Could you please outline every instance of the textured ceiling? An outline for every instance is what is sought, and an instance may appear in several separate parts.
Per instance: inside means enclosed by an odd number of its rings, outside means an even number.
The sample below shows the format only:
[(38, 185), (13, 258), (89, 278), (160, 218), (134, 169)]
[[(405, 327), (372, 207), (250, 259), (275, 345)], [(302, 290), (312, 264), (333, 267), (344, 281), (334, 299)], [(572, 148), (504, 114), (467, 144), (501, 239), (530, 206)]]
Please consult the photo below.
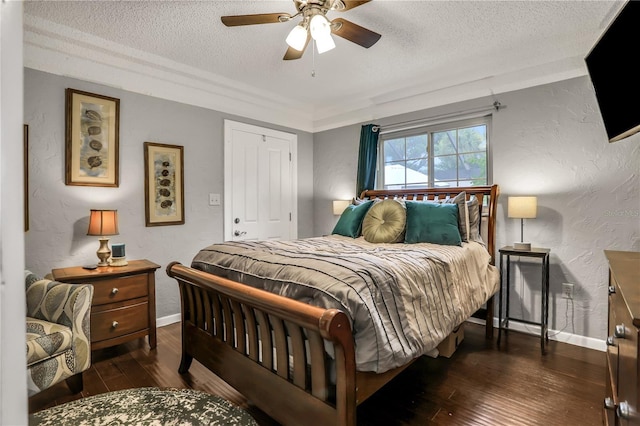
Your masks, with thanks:
[[(335, 36), (336, 48), (322, 55), (314, 54), (310, 44), (301, 60), (283, 62), (282, 57), (286, 49), (285, 38), (297, 21), (227, 28), (221, 22), (219, 16), (277, 12), (295, 13), (294, 2), (288, 1), (30, 1), (24, 3), (26, 36), (25, 44), (37, 45), (42, 37), (50, 37), (54, 31), (59, 39), (85, 49), (81, 40), (97, 40), (108, 40), (110, 50), (119, 46), (142, 52), (207, 73), (208, 79), (230, 87), (236, 84), (246, 93), (254, 89), (257, 95), (303, 111), (317, 124), (304, 127), (311, 130), (343, 124), (338, 117), (350, 110), (370, 111), (357, 117), (394, 113), (379, 106), (418, 94), (437, 93), (484, 80), (495, 80), (509, 74), (511, 83), (515, 88), (514, 75), (533, 77), (531, 70), (544, 74), (556, 69), (567, 70), (566, 61), (579, 64), (622, 5), (621, 1), (409, 1), (375, 0), (346, 12), (328, 12), (329, 19), (341, 17), (379, 33), (383, 36), (373, 47), (367, 49)], [(46, 61), (36, 61), (27, 50), (25, 64), (39, 63), (38, 68), (46, 68)], [(100, 83), (100, 77), (86, 78)], [(486, 91), (496, 90), (488, 83)]]

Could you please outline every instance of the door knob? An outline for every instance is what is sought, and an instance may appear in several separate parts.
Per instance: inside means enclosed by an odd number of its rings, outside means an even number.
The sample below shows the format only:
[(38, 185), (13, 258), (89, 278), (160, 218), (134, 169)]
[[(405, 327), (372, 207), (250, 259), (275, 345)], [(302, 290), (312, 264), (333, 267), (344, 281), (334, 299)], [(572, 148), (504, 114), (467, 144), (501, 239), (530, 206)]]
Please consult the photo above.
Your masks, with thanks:
[(240, 223), (240, 219), (239, 218), (235, 218), (234, 221), (235, 224), (239, 224)]
[(617, 414), (619, 418), (626, 419), (630, 418), (630, 407), (628, 402), (626, 401), (622, 401), (617, 408)]
[(613, 398), (610, 397), (606, 397), (604, 401), (604, 407), (609, 410), (611, 410), (615, 408), (615, 404)]
[(246, 234), (246, 231), (241, 231), (237, 230), (235, 231), (234, 232), (234, 236), (242, 236)]

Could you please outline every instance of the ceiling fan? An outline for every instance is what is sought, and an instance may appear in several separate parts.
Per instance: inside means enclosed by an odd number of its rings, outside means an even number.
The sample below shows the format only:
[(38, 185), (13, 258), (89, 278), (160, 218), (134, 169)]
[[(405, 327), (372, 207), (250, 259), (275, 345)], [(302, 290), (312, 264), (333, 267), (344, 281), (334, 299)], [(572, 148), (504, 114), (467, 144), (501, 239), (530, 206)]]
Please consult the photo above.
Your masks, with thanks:
[(285, 40), (289, 46), (284, 56), (283, 60), (291, 60), (301, 58), (307, 46), (313, 38), (319, 53), (323, 53), (334, 48), (335, 44), (331, 36), (333, 34), (343, 38), (366, 48), (373, 46), (381, 37), (381, 35), (342, 18), (337, 18), (329, 21), (325, 14), (329, 11), (347, 11), (372, 0), (365, 0), (353, 1), (347, 0), (293, 0), (298, 12), (293, 15), (286, 13), (273, 13), (227, 16), (221, 17), (222, 23), (228, 27), (259, 24), (288, 22), (301, 15), (302, 21), (293, 28)]

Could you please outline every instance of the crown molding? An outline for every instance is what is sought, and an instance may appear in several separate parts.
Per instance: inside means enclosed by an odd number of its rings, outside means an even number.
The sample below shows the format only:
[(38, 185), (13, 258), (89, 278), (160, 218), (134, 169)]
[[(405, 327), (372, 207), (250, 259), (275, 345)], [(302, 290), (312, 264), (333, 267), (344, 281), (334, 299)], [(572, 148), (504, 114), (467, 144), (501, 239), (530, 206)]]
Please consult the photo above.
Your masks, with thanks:
[(406, 81), (383, 91), (347, 94), (337, 101), (322, 105), (310, 105), (301, 103), (277, 93), (251, 86), (152, 54), (109, 41), (96, 36), (24, 13), (24, 66), (49, 73), (78, 79), (155, 97), (184, 103), (294, 129), (313, 133), (467, 100), (488, 96), (585, 75), (587, 71), (583, 58), (567, 58), (555, 62), (489, 76), (471, 81), (460, 75), (456, 83), (419, 79)]
[(305, 131), (312, 131), (312, 110), (310, 106), (272, 92), (240, 83), (227, 78), (100, 38), (90, 34), (40, 18), (24, 14), (24, 66), (46, 72), (110, 86), (133, 92), (193, 105)]
[(318, 132), (352, 124), (366, 122), (440, 106), (523, 89), (587, 75), (587, 70), (582, 57), (572, 57), (554, 62), (502, 74), (489, 76), (471, 81), (460, 78), (458, 84), (444, 86), (444, 82), (417, 82), (390, 90), (384, 93), (379, 93), (367, 99), (350, 96), (351, 102), (347, 104), (339, 102), (340, 109), (336, 108), (317, 109), (313, 125), (314, 131)]

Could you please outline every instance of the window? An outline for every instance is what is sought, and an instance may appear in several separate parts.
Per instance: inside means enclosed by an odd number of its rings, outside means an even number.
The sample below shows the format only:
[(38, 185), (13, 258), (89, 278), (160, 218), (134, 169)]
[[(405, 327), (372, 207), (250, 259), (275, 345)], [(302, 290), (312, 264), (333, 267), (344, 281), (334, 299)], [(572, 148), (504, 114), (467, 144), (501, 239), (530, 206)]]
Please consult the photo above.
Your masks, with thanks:
[(379, 143), (380, 151), (378, 177), (378, 187), (386, 189), (403, 189), (425, 187), (449, 187), (487, 185), (489, 181), (488, 153), (490, 116), (477, 119), (461, 121), (381, 134)]

